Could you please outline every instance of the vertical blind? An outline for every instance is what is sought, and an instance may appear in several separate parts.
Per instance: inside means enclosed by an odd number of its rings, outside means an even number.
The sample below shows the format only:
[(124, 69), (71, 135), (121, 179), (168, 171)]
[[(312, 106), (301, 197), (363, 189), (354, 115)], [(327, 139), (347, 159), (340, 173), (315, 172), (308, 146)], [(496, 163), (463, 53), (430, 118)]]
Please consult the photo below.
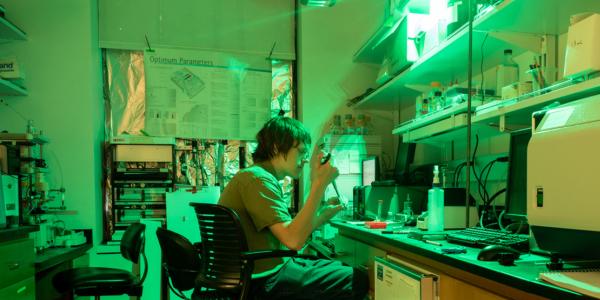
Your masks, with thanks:
[(224, 1), (210, 0), (99, 0), (99, 37), (100, 47), (105, 48), (133, 50), (142, 50), (147, 48), (146, 36), (150, 47), (179, 48), (187, 48), (251, 54), (280, 59), (295, 60), (294, 39), (294, 17), (295, 1), (269, 0), (228, 0)]

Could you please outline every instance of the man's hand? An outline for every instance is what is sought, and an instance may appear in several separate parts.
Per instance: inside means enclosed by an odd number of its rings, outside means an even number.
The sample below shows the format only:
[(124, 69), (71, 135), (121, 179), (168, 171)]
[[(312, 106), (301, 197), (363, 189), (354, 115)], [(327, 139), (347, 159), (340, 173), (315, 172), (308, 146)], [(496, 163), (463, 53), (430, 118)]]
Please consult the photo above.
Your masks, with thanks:
[(327, 221), (333, 217), (340, 211), (344, 209), (344, 207), (341, 203), (340, 201), (341, 200), (336, 197), (330, 197), (326, 202), (321, 205), (321, 207), (318, 212), (317, 215), (321, 224)]
[(324, 164), (321, 163), (326, 153), (322, 149), (322, 145), (317, 144), (313, 149), (310, 161), (310, 178), (312, 184), (321, 184), (325, 187), (329, 184), (339, 176), (339, 172), (338, 168), (332, 165), (332, 159), (330, 159)]

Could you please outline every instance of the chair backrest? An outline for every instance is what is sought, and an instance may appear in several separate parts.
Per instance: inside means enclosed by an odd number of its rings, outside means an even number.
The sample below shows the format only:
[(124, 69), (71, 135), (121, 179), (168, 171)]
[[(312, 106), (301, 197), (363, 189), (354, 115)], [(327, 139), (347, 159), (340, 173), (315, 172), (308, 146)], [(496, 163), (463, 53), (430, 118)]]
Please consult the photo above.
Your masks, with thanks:
[(144, 234), (145, 228), (145, 224), (137, 223), (132, 223), (127, 229), (123, 235), (120, 244), (120, 250), (123, 257), (135, 264), (139, 262), (140, 253), (142, 253), (145, 241)]
[(171, 281), (172, 286), (179, 291), (186, 291), (195, 287), (195, 279), (200, 271), (201, 265), (199, 254), (196, 249), (187, 238), (172, 231), (162, 228), (158, 228), (156, 232), (163, 256), (164, 266)]
[(139, 261), (140, 254), (143, 258), (144, 270), (142, 275), (140, 278), (140, 282), (143, 283), (147, 275), (148, 271), (148, 263), (147, 258), (145, 254), (144, 248), (145, 244), (145, 231), (146, 225), (141, 223), (132, 223), (127, 229), (123, 235), (120, 244), (120, 248), (122, 256), (136, 265)]
[(234, 210), (220, 205), (201, 203), (190, 203), (190, 206), (194, 207), (198, 220), (201, 238), (203, 246), (201, 263), (202, 267), (197, 279), (203, 286), (214, 289), (236, 292), (240, 291), (245, 283), (249, 283), (251, 276), (251, 272), (246, 272), (243, 265), (241, 253), (248, 251), (248, 247), (245, 235), (241, 226), (238, 214)]

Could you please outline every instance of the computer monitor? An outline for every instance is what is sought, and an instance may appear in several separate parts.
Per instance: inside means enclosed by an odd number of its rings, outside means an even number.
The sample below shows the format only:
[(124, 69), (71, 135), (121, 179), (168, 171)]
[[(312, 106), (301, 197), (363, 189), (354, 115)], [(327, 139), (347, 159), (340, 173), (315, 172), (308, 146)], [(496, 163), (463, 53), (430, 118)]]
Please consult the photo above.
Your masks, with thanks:
[(378, 160), (377, 156), (369, 156), (361, 160), (361, 163), (362, 185), (371, 185), (372, 182), (379, 180), (379, 167)]
[(397, 184), (405, 185), (410, 183), (410, 166), (414, 159), (416, 144), (414, 143), (403, 143), (402, 136), (400, 136), (397, 150), (395, 163), (394, 178)]
[(530, 128), (512, 132), (510, 137), (509, 160), (507, 183), (506, 199), (505, 203), (506, 207), (506, 212), (505, 216), (510, 219), (516, 221), (527, 221), (527, 196), (526, 192), (527, 182), (527, 147), (532, 134)]

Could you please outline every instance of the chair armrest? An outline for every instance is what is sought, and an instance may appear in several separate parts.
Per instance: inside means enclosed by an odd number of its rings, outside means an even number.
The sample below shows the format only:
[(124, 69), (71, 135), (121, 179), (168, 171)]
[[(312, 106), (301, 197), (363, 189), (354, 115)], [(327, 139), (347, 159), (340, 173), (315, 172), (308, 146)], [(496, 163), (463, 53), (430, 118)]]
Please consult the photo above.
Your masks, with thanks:
[(199, 273), (199, 270), (195, 270), (191, 269), (183, 268), (169, 267), (166, 263), (162, 263), (163, 267), (167, 272), (177, 272), (195, 274)]
[(198, 253), (201, 253), (203, 248), (203, 246), (202, 242), (195, 242), (197, 243), (193, 243), (193, 246)]
[(254, 260), (270, 258), (285, 257), (295, 256), (297, 255), (297, 251), (291, 250), (262, 250), (258, 251), (254, 251), (242, 252), (241, 256), (244, 259), (250, 260), (254, 261)]

